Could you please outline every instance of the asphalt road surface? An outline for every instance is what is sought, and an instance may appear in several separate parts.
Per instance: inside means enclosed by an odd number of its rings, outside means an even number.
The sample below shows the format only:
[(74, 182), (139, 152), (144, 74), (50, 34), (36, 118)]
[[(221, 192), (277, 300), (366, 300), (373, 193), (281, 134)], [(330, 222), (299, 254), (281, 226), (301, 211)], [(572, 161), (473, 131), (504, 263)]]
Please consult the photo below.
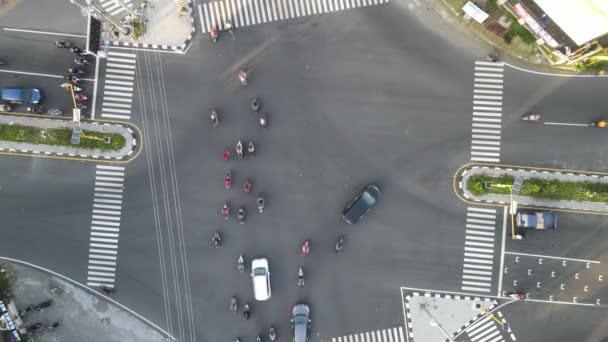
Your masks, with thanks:
[[(468, 207), (452, 194), (452, 173), (470, 158), (474, 63), (487, 51), (439, 23), (431, 30), (400, 3), (394, 3), (237, 29), (233, 37), (223, 32), (216, 44), (206, 35), (197, 35), (186, 55), (110, 49), (115, 52), (133, 54), (136, 68), (130, 120), (143, 130), (145, 148), (141, 156), (125, 168), (115, 280), (115, 298), (184, 341), (251, 340), (274, 324), (281, 339), (289, 333), (290, 307), (302, 301), (311, 305), (313, 341), (403, 325), (400, 286), (460, 291)], [(87, 163), (3, 156), (0, 204), (6, 222), (12, 222), (1, 245), (6, 256), (40, 265), (86, 284), (97, 167)], [(599, 131), (584, 127), (521, 123), (518, 116), (537, 109), (545, 120), (586, 123), (595, 118), (600, 105), (602, 80), (570, 80), (555, 84), (552, 78), (506, 69), (501, 160), (506, 163), (603, 170)], [(235, 263), (240, 253), (248, 260), (263, 256), (270, 260), (272, 299), (263, 303), (254, 303), (249, 272), (239, 273)], [(365, 220), (352, 227), (340, 220), (341, 209), (368, 183), (377, 184), (383, 191), (382, 199)], [(32, 45), (31, 51), (58, 57), (30, 62), (19, 60), (17, 52), (7, 59), (21, 69), (57, 74), (64, 69), (60, 49), (49, 49), (48, 41)], [(527, 320), (512, 322), (521, 340), (539, 340), (530, 329), (546, 319), (546, 310), (535, 307)], [(256, 142), (256, 156), (243, 160), (222, 161), (222, 151), (240, 140)], [(229, 311), (228, 300), (232, 295), (252, 304), (252, 318), (247, 321)], [(266, 129), (259, 127), (248, 105), (254, 96), (259, 97), (270, 122)], [(19, 78), (19, 84), (39, 84), (55, 100), (51, 80)], [(494, 240), (492, 294), (496, 288), (500, 238)], [(267, 207), (261, 215), (256, 212), (254, 193), (264, 192)], [(73, 33), (79, 22), (38, 28)], [(220, 110), (220, 126), (213, 129), (207, 116), (213, 106)], [(243, 88), (236, 77), (240, 66), (250, 70), (249, 84)], [(219, 214), (223, 201), (232, 203), (233, 217), (226, 222)], [(331, 251), (336, 238), (345, 234), (345, 250), (337, 255)], [(238, 205), (247, 208), (246, 224), (240, 224), (233, 218)], [(217, 230), (223, 234), (223, 246), (213, 249), (210, 236)], [(229, 168), (235, 180), (231, 190), (224, 189), (223, 176)], [(302, 241), (309, 239), (312, 253), (304, 258), (298, 254)], [(306, 285), (302, 290), (296, 284), (298, 267), (305, 269)], [(245, 178), (253, 180), (253, 194), (244, 194), (240, 186)], [(569, 256), (538, 243), (539, 254)], [(562, 326), (581, 336), (588, 333), (584, 325)], [(507, 281), (530, 282), (524, 269)], [(582, 245), (574, 257), (600, 259), (603, 255), (588, 255)], [(502, 209), (497, 211), (495, 228), (500, 231)], [(103, 118), (102, 98), (98, 98), (97, 117)], [(569, 113), (584, 106), (584, 114), (573, 118)], [(586, 318), (599, 323), (605, 318), (594, 313)], [(20, 48), (10, 37), (3, 36), (2, 42)], [(576, 312), (580, 307), (559, 306), (559, 310)], [(0, 72), (2, 85), (14, 75)], [(105, 82), (107, 62), (98, 77)], [(18, 26), (16, 20), (2, 24)]]

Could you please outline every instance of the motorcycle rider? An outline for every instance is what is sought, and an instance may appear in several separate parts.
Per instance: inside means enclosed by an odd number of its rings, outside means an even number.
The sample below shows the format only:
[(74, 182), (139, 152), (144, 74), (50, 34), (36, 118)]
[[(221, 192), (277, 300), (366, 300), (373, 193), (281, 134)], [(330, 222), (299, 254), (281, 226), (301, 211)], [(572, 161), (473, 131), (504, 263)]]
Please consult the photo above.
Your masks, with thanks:
[(229, 170), (226, 174), (224, 181), (226, 189), (230, 189), (232, 180), (231, 176), (231, 172)]
[(219, 232), (215, 232), (212, 239), (213, 243), (215, 247), (219, 247), (221, 243), (221, 236)]
[(299, 268), (298, 275), (298, 286), (302, 288), (304, 285), (304, 274), (302, 268)]
[(276, 339), (276, 333), (275, 329), (271, 326), (269, 329), (269, 337), (271, 341), (275, 341)]
[(236, 313), (238, 309), (238, 303), (236, 297), (231, 297), (230, 301), (230, 305), (231, 311), (235, 312)]
[(239, 78), (242, 84), (243, 85), (247, 85), (247, 73), (244, 69), (240, 69), (239, 74)]
[(262, 213), (265, 205), (263, 195), (260, 193), (256, 199), (258, 208), (260, 213)]
[(303, 243), (301, 255), (304, 256), (308, 255), (309, 254), (309, 250), (310, 246), (309, 245), (309, 241), (307, 240)]
[(335, 246), (335, 250), (337, 253), (341, 251), (343, 249), (344, 241), (344, 237), (342, 236), (340, 237), (339, 237), (337, 241)]
[(230, 207), (228, 202), (225, 202), (222, 208), (222, 214), (226, 220), (229, 219), (230, 215)]
[(249, 319), (251, 313), (250, 310), (248, 303), (247, 302), (244, 306), (243, 313), (243, 317), (244, 315), (245, 319)]
[(243, 188), (245, 193), (250, 193), (252, 190), (252, 186), (251, 182), (247, 179), (243, 184)]
[(237, 267), (239, 270), (239, 271), (243, 272), (245, 267), (244, 263), (244, 259), (243, 255), (239, 255), (239, 257), (237, 261)]
[(241, 160), (243, 157), (243, 145), (241, 141), (242, 140), (239, 140), (236, 145), (236, 151), (237, 155)]
[(242, 206), (238, 211), (238, 218), (241, 224), (245, 223), (244, 222), (245, 216), (245, 210)]
[(217, 108), (213, 108), (210, 114), (210, 118), (214, 126), (217, 126), (219, 122), (219, 115), (216, 109)]
[(249, 142), (248, 147), (248, 153), (253, 157), (255, 153), (255, 147), (253, 142)]
[(251, 107), (254, 112), (258, 112), (260, 105), (259, 101), (257, 97), (254, 97), (251, 103)]

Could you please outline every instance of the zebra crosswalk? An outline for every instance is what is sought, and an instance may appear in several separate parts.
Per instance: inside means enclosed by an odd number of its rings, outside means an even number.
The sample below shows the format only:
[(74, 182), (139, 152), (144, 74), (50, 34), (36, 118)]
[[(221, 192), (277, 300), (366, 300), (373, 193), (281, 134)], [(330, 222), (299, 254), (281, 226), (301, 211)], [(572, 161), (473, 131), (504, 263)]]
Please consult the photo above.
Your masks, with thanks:
[(125, 167), (97, 165), (96, 171), (90, 240), (87, 285), (92, 286), (114, 288), (117, 254), (123, 192), (124, 186)]
[(496, 222), (496, 209), (473, 207), (469, 207), (467, 211), (463, 272), (461, 289), (467, 291), (485, 292), (487, 293), (491, 291), (492, 281), (492, 274), (494, 254), (495, 228)]
[(102, 8), (116, 19), (120, 19), (119, 16), (123, 17), (129, 15), (127, 8), (133, 11), (134, 5), (130, 0), (99, 0), (100, 4)]
[(369, 332), (365, 332), (357, 334), (338, 337), (332, 338), (332, 342), (404, 342), (406, 341), (404, 337), (403, 328), (401, 327), (395, 327), (395, 328), (380, 330)]
[(500, 150), (501, 128), (503, 84), (503, 62), (493, 62), (475, 61), (473, 112), (471, 161), (484, 162), (500, 162)]
[(477, 322), (471, 325), (464, 330), (472, 342), (503, 342), (505, 341), (498, 327), (496, 322), (488, 316), (485, 316)]
[(107, 60), (105, 81), (103, 90), (103, 94), (101, 114), (101, 118), (120, 119), (130, 119), (136, 68), (136, 54), (121, 52), (109, 51)]
[(202, 33), (210, 32), (214, 26), (221, 30), (226, 29), (226, 23), (229, 19), (234, 27), (240, 27), (293, 18), (313, 15), (362, 7), (381, 4), (390, 2), (388, 0), (223, 0), (221, 1), (211, 2), (198, 5)]

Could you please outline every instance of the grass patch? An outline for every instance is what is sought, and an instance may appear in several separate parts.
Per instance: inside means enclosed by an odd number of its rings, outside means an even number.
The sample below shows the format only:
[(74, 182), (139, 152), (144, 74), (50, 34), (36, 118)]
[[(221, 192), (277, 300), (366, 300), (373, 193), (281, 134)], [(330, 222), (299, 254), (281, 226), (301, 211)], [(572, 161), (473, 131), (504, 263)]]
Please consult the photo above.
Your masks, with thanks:
[(608, 70), (608, 61), (587, 61), (574, 65), (575, 72), (576, 71), (580, 73), (590, 73), (597, 74), (598, 72)]
[[(552, 180), (537, 178), (530, 178), (525, 180), (518, 195), (541, 199), (558, 200), (599, 202), (608, 202), (608, 184), (586, 181), (579, 182)], [(501, 184), (512, 185), (516, 177), (506, 174), (496, 177), (485, 174), (478, 174), (468, 178), (466, 186), (467, 190), (476, 195), (494, 194), (509, 195), (510, 191), (509, 187), (500, 188), (495, 186)], [(488, 182), (492, 183), (494, 187), (485, 187)]]
[(108, 136), (111, 138), (111, 144), (106, 144), (102, 141), (81, 138), (79, 145), (71, 145), (72, 128), (43, 129), (36, 127), (17, 125), (0, 124), (0, 140), (22, 143), (27, 143), (41, 145), (66, 146), (79, 147), (94, 149), (113, 150), (119, 150), (125, 146), (126, 142), (125, 138), (119, 134), (94, 132), (83, 130), (83, 133), (88, 136), (93, 136), (101, 138)]

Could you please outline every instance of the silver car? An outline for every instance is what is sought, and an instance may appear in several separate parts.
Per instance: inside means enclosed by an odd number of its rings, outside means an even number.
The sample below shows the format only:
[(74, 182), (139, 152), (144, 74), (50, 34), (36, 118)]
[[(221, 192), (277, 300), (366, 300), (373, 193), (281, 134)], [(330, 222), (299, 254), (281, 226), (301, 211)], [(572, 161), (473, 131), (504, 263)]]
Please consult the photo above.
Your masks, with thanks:
[(296, 304), (293, 308), (292, 315), (293, 313), (293, 317), (291, 321), (293, 332), (293, 342), (304, 342), (308, 341), (308, 336), (307, 332), (311, 321), (309, 317), (310, 311), (308, 305), (304, 304)]

